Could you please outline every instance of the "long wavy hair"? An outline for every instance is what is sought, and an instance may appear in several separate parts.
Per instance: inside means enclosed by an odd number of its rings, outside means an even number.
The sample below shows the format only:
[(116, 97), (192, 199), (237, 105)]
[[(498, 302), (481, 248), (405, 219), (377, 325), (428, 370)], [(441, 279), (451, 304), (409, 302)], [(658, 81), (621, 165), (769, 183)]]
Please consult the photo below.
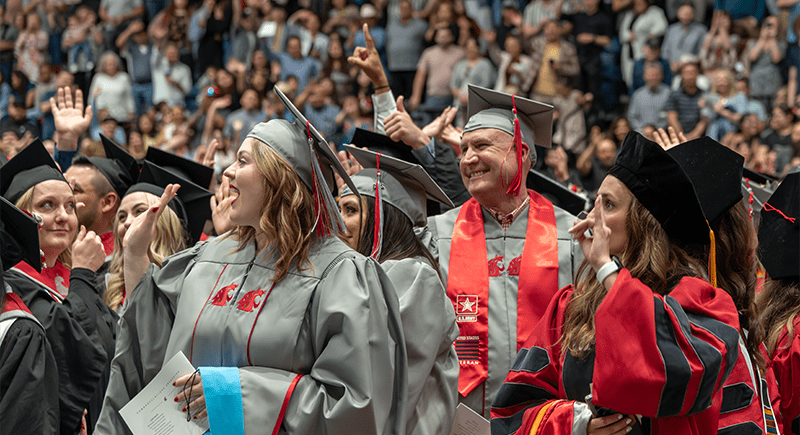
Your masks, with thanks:
[[(36, 185), (27, 190), (17, 201), (15, 205), (18, 209), (31, 212), (33, 211), (33, 198), (36, 187)], [(78, 231), (76, 230), (71, 242), (69, 246), (57, 257), (57, 261), (59, 262), (68, 269), (72, 268), (71, 244), (77, 236)]]
[[(632, 197), (627, 216), (625, 227), (627, 242), (619, 256), (621, 262), (633, 277), (637, 278), (655, 293), (662, 295), (668, 294), (677, 283), (680, 277), (701, 275), (704, 269), (701, 263), (687, 253), (683, 247), (669, 237), (656, 219), (636, 198)], [(574, 356), (584, 358), (592, 349), (595, 337), (594, 317), (597, 309), (607, 293), (605, 287), (597, 281), (595, 273), (588, 262), (584, 260), (578, 270), (575, 290), (566, 310), (566, 314), (562, 346)]]
[[(441, 280), (441, 274), (438, 267), (438, 263), (427, 249), (415, 235), (412, 224), (408, 217), (395, 207), (384, 202), (383, 222), (383, 240), (378, 262), (382, 263), (388, 260), (399, 260), (407, 258), (424, 257), (436, 271)], [(361, 213), (359, 228), (363, 228), (360, 232), (356, 250), (363, 255), (370, 256), (374, 241), (374, 229), (376, 212), (374, 198), (364, 195), (361, 199), (361, 207), (366, 209), (366, 213)]]
[(268, 258), (277, 252), (279, 257), (275, 265), (275, 274), (272, 280), (276, 282), (284, 278), (292, 269), (307, 270), (313, 267), (309, 259), (309, 250), (316, 237), (313, 230), (315, 222), (314, 199), (312, 194), (302, 181), (294, 169), (270, 147), (261, 141), (254, 139), (252, 143), (252, 155), (260, 173), (263, 177), (263, 186), (266, 193), (264, 198), (246, 198), (250, 200), (262, 202), (261, 215), (258, 229), (248, 226), (237, 226), (235, 231), (229, 234), (240, 242), (236, 251), (243, 249), (250, 241), (254, 240), (258, 232), (264, 233), (270, 243), (261, 250), (269, 248), (265, 255)]
[[(764, 339), (764, 329), (759, 320), (759, 311), (756, 301), (757, 269), (756, 252), (756, 238), (755, 229), (749, 218), (747, 208), (743, 199), (710, 225), (716, 239), (716, 253), (717, 287), (726, 291), (731, 297), (737, 309), (741, 329), (748, 331), (747, 336), (743, 338), (748, 351), (759, 367), (764, 369), (765, 360), (758, 348)], [(709, 258), (709, 246), (695, 246), (691, 253), (696, 258), (701, 261)]]
[(800, 312), (800, 288), (796, 279), (783, 279), (779, 280), (768, 280), (757, 297), (757, 301), (760, 311), (760, 323), (765, 331), (765, 342), (769, 355), (773, 355), (776, 349), (784, 327), (787, 328), (789, 336), (793, 336), (794, 332), (793, 324), (795, 318)]
[[(181, 224), (180, 220), (173, 210), (167, 207), (156, 222), (156, 232), (153, 240), (148, 248), (148, 260), (160, 268), (164, 259), (186, 248), (189, 237), (188, 233)], [(111, 309), (116, 310), (121, 306), (126, 294), (124, 279), (124, 254), (123, 241), (118, 235), (119, 215), (114, 219), (114, 234), (115, 248), (109, 269), (110, 279), (109, 277), (103, 299)], [(147, 192), (148, 208), (158, 203), (158, 197)]]

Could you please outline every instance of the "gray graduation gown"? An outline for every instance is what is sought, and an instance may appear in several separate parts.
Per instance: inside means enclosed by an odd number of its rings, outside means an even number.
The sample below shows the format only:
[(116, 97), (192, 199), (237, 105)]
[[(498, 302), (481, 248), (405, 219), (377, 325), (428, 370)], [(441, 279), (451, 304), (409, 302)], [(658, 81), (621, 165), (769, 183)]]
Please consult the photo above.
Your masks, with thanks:
[[(118, 411), (155, 376), (165, 362), (181, 350), (195, 366), (239, 367), (245, 434), (272, 433), (277, 426), (282, 434), (402, 434), (405, 410), (407, 366), (397, 297), (387, 277), (374, 260), (359, 255), (335, 238), (316, 240), (309, 253), (313, 268), (293, 272), (272, 286), (274, 259), (255, 258), (255, 243), (236, 253), (237, 240), (218, 238), (167, 258), (160, 270), (153, 265), (125, 302), (118, 327), (119, 335), (108, 389), (96, 431), (101, 434), (130, 434)], [(288, 398), (288, 405), (281, 419), (281, 405)], [(300, 375), (293, 390), (289, 386)]]
[[(458, 400), (489, 419), (491, 404), (497, 392), (503, 383), (517, 352), (517, 328), (516, 324), (518, 277), (508, 275), (509, 262), (522, 254), (525, 241), (529, 208), (524, 209), (505, 232), (502, 227), (485, 208), (482, 208), (487, 251), (487, 261), (502, 255), (504, 264), (500, 276), (489, 278), (488, 348), (488, 378), (482, 385), (477, 387), (466, 397), (459, 396)], [(568, 232), (576, 218), (558, 207), (554, 207), (557, 230), (559, 267), (558, 288), (540, 290), (554, 294), (562, 287), (573, 283), (575, 273), (583, 257), (581, 249)], [(449, 264), (451, 242), (454, 225), (461, 206), (441, 215), (430, 217), (426, 228), (418, 235), (439, 263), (439, 267), (446, 289)]]
[(400, 260), (387, 260), (381, 264), (398, 294), (408, 357), (408, 401), (406, 427), (406, 434), (423, 435), (448, 434), (452, 426), (457, 405), (459, 364), (453, 343), (458, 335), (453, 308), (437, 273), (425, 258), (408, 258)]

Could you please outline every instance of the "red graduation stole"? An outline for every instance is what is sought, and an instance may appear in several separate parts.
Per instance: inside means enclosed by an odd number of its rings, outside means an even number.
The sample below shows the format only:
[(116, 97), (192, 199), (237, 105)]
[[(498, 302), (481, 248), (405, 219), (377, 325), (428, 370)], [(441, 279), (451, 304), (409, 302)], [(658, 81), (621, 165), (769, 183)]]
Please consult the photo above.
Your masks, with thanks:
[(113, 232), (108, 232), (101, 235), (100, 236), (104, 251), (106, 256), (111, 255), (114, 251), (115, 247), (114, 234)]
[(66, 294), (58, 288), (60, 287), (68, 291), (69, 286), (70, 270), (57, 261), (53, 268), (43, 268), (41, 273), (37, 272), (33, 267), (23, 261), (14, 266), (15, 269), (23, 273), (36, 282), (45, 287), (49, 294), (56, 302), (61, 303), (66, 296)]
[[(477, 201), (473, 198), (465, 203), (459, 212), (453, 231), (450, 254), (447, 293), (454, 305), (460, 332), (455, 344), (460, 363), (459, 392), (464, 398), (476, 387), (486, 380), (488, 373), (488, 330), (489, 266), (482, 210)], [(530, 201), (525, 241), (522, 256), (511, 260), (508, 269), (508, 275), (519, 275), (517, 310), (517, 351), (523, 345), (543, 314), (551, 298), (558, 288), (558, 243), (554, 209), (552, 203), (534, 191), (528, 190)], [(505, 270), (505, 265), (498, 270)]]
[(21, 311), (31, 315), (31, 313), (28, 308), (23, 302), (19, 296), (14, 293), (6, 293), (6, 302), (2, 312), (4, 313), (14, 311)]

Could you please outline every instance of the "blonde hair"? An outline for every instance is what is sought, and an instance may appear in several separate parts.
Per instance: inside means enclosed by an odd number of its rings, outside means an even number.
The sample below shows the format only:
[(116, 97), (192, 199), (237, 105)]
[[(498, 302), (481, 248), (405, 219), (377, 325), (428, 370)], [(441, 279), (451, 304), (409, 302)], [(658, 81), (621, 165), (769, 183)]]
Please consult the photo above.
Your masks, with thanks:
[[(28, 189), (17, 201), (15, 205), (19, 209), (24, 211), (33, 212), (33, 198), (36, 186), (35, 184), (34, 186)], [(72, 268), (71, 244), (74, 242), (77, 235), (77, 230), (75, 232), (69, 246), (57, 257), (57, 261), (59, 262), (68, 269)]]
[(274, 282), (280, 281), (295, 267), (299, 270), (306, 270), (313, 267), (308, 257), (311, 244), (314, 239), (314, 229), (315, 217), (313, 196), (290, 165), (265, 143), (254, 139), (252, 143), (252, 155), (256, 165), (263, 178), (263, 186), (266, 193), (265, 198), (251, 198), (262, 202), (261, 213), (258, 229), (248, 226), (237, 226), (236, 231), (231, 233), (239, 243), (238, 252), (256, 237), (257, 232), (263, 232), (270, 243), (271, 249), (264, 255), (268, 258), (277, 251), (279, 255), (275, 268)]
[[(150, 262), (161, 268), (164, 259), (171, 255), (184, 250), (187, 246), (188, 234), (181, 224), (180, 220), (174, 211), (167, 207), (156, 222), (156, 233), (148, 249), (148, 257)], [(114, 221), (114, 233), (115, 247), (109, 270), (110, 277), (107, 283), (107, 288), (103, 296), (104, 301), (112, 310), (117, 310), (122, 303), (126, 292), (123, 273), (124, 269), (124, 256), (122, 241), (118, 234), (119, 220), (118, 215)], [(148, 193), (148, 205), (151, 206), (158, 202), (158, 198)]]

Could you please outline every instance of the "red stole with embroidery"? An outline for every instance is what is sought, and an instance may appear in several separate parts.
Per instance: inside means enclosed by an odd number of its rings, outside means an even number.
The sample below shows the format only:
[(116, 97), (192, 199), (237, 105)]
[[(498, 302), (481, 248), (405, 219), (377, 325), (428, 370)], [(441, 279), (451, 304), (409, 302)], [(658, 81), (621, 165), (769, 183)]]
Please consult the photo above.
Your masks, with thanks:
[(43, 268), (41, 273), (37, 272), (32, 266), (24, 262), (20, 262), (13, 268), (23, 273), (36, 282), (45, 287), (48, 292), (53, 298), (57, 302), (61, 303), (68, 293), (69, 286), (70, 270), (57, 261), (53, 268)]
[[(497, 265), (503, 258), (488, 260), (482, 208), (473, 197), (461, 207), (453, 231), (450, 253), (447, 293), (454, 305), (460, 332), (455, 344), (460, 363), (459, 392), (464, 398), (476, 387), (486, 380), (488, 373), (488, 313), (490, 262), (493, 276), (499, 276), (505, 268)], [(558, 241), (553, 204), (534, 191), (528, 190), (530, 201), (524, 248), (521, 256), (510, 261), (507, 274), (519, 276), (517, 307), (517, 350), (523, 345), (543, 314), (552, 296), (558, 290)]]

